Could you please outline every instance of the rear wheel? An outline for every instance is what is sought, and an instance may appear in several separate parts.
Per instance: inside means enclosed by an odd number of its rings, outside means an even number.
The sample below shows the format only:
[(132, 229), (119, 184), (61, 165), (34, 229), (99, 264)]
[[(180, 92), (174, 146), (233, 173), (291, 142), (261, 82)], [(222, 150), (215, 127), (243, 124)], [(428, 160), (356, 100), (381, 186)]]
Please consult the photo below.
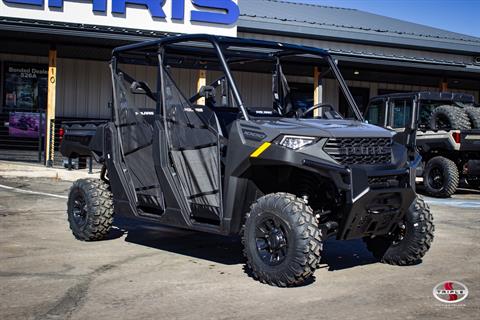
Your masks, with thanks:
[(449, 159), (439, 156), (429, 160), (426, 165), (423, 177), (423, 182), (426, 192), (430, 195), (436, 197), (449, 197), (455, 193), (459, 184), (459, 172), (455, 163)]
[(396, 231), (389, 235), (363, 239), (365, 240), (368, 249), (375, 257), (384, 263), (395, 265), (410, 265), (418, 263), (430, 248), (434, 237), (434, 230), (433, 217), (428, 206), (420, 196), (414, 201), (405, 216), (404, 220), (398, 227)]
[(251, 271), (254, 277), (261, 282), (282, 287), (299, 285), (312, 276), (319, 265), (323, 246), (322, 241), (322, 233), (313, 214), (312, 209), (301, 199), (291, 194), (285, 193), (275, 193), (259, 198), (251, 207), (251, 211), (247, 213), (246, 220), (243, 230), (242, 241), (244, 245), (244, 254), (247, 259), (247, 266)]
[(85, 241), (101, 240), (107, 235), (111, 228), (113, 221), (113, 203), (112, 196), (109, 185), (105, 182), (101, 180), (91, 179), (81, 179), (74, 182), (69, 193), (67, 209), (68, 219), (72, 232), (77, 239)]
[(470, 121), (467, 115), (463, 109), (457, 106), (445, 105), (435, 108), (431, 115), (430, 121), (430, 125), (431, 129), (436, 130), (457, 130), (470, 129), (471, 127)]

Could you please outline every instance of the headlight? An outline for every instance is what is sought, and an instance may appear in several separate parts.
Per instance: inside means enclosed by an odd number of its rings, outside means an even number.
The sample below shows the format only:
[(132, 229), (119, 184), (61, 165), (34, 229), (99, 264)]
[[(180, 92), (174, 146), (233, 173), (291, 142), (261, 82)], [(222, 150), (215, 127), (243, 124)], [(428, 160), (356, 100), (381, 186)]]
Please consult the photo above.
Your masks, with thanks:
[(278, 144), (278, 145), (295, 150), (297, 150), (301, 148), (312, 144), (316, 142), (319, 139), (314, 137), (298, 136), (284, 135), (286, 136), (281, 136), (274, 141)]

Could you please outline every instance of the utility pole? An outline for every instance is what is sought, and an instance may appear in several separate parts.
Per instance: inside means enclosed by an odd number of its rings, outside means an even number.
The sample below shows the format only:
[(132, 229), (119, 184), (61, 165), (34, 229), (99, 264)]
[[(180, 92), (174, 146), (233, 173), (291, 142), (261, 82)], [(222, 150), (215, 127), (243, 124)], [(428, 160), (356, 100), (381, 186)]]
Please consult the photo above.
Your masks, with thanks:
[(56, 79), (57, 51), (53, 45), (49, 51), (48, 85), (47, 107), (46, 118), (45, 147), (46, 166), (51, 167), (53, 166), (54, 156), (55, 134), (55, 114), (56, 98)]

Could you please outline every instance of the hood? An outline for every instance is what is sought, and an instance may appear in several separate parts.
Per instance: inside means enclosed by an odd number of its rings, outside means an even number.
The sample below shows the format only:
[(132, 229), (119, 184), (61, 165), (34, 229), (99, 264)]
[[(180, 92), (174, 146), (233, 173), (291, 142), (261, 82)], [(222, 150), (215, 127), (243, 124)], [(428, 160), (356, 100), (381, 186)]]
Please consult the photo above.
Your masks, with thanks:
[(363, 123), (359, 121), (349, 120), (336, 120), (314, 119), (305, 119), (283, 118), (281, 119), (257, 120), (253, 122), (263, 127), (262, 128), (271, 135), (275, 130), (280, 134), (286, 134), (333, 138), (334, 137), (392, 137), (394, 132), (374, 125)]

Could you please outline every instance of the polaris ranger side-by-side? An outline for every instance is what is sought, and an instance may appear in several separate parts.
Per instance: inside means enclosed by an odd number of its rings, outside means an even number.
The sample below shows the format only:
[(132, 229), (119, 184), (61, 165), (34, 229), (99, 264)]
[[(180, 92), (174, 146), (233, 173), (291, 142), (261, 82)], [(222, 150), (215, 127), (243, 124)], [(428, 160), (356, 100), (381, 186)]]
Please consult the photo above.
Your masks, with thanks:
[(430, 92), (413, 92), (411, 93), (402, 93), (379, 96), (371, 99), (365, 114), (368, 122), (397, 131), (402, 131), (411, 126), (412, 121), (417, 123), (419, 129), (416, 135), (416, 144), (419, 152), (422, 157), (422, 162), (417, 171), (417, 175), (423, 178), (423, 184), (427, 193), (432, 196), (441, 197), (449, 197), (456, 192), (461, 178), (472, 188), (480, 188), (480, 107), (474, 105), (474, 97), (466, 94)]
[[(225, 235), (241, 235), (248, 267), (257, 280), (273, 285), (284, 286), (299, 285), (312, 275), (320, 262), (324, 239), (334, 235), (340, 240), (363, 238), (374, 255), (386, 263), (401, 265), (417, 263), (429, 249), (433, 239), (433, 218), (428, 207), (415, 191), (415, 171), (420, 159), (411, 136), (415, 129), (396, 134), (391, 131), (365, 123), (335, 63), (325, 50), (282, 43), (200, 35), (187, 35), (125, 46), (114, 50), (111, 65), (114, 96), (111, 121), (96, 127), (95, 132), (85, 124), (76, 124), (74, 130), (66, 130), (61, 149), (66, 157), (93, 155), (103, 166), (101, 179), (79, 180), (72, 185), (68, 201), (68, 217), (73, 234), (80, 240), (100, 240), (109, 232), (114, 213), (127, 215), (155, 223)], [(343, 119), (330, 104), (318, 104), (307, 109), (297, 107), (290, 91), (286, 73), (309, 75), (315, 66), (322, 70), (321, 76), (336, 80), (356, 117), (354, 121)], [(273, 84), (267, 95), (273, 96), (273, 103), (247, 106), (246, 101), (255, 101), (237, 80), (246, 74), (255, 75), (251, 79), (271, 75)], [(191, 94), (193, 71), (199, 69), (208, 70), (210, 84)], [(142, 79), (132, 74), (140, 68), (150, 70)], [(406, 147), (397, 141), (407, 139)]]

